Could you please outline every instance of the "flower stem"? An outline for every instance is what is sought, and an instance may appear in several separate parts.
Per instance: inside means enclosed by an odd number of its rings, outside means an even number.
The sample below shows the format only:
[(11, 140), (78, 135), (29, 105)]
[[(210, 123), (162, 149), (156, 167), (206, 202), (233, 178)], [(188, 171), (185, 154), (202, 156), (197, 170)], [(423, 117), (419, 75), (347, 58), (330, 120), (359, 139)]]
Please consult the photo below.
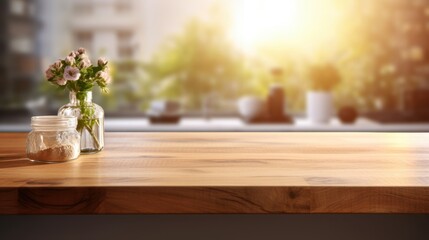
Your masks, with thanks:
[(79, 101), (80, 115), (81, 113), (80, 120), (81, 123), (79, 128), (79, 125), (78, 127), (82, 132), (85, 128), (91, 136), (93, 140), (97, 150), (99, 150), (101, 146), (101, 145), (95, 133), (94, 132), (94, 126), (99, 126), (99, 120), (95, 118), (95, 108), (94, 108), (90, 98), (88, 100), (88, 92), (76, 92), (76, 97)]
[(85, 124), (85, 127), (89, 133), (92, 137), (96, 145), (96, 147), (99, 151), (100, 147), (100, 144), (98, 140), (93, 131), (93, 127), (92, 129), (89, 125)]

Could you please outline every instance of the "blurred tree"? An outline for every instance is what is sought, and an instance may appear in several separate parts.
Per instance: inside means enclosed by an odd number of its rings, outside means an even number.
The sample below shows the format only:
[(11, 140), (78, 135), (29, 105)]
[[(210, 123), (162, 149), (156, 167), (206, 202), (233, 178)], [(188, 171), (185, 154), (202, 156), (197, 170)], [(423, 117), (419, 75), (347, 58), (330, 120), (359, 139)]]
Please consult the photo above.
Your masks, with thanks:
[(359, 35), (365, 48), (360, 56), (353, 64), (360, 63), (363, 68), (364, 74), (355, 71), (350, 74), (360, 75), (360, 79), (353, 79), (355, 83), (361, 83), (358, 89), (351, 84), (347, 87), (359, 90), (359, 97), (367, 110), (377, 108), (377, 101), (381, 103), (379, 107), (385, 110), (403, 110), (405, 92), (412, 89), (428, 87), (429, 71), (427, 71), (429, 64), (429, 44), (427, 40), (429, 36), (429, 29), (427, 25), (429, 21), (429, 1), (409, 0), (381, 0), (379, 1), (360, 1), (354, 19), (360, 19)]
[(181, 34), (171, 39), (154, 57), (145, 67), (150, 79), (154, 84), (153, 95), (159, 98), (170, 99), (180, 99), (187, 108), (193, 110), (201, 108), (205, 98), (214, 94), (217, 98), (228, 99), (235, 98), (246, 91), (249, 73), (245, 66), (243, 56), (234, 49), (227, 37), (226, 28), (220, 22), (206, 22), (199, 20), (192, 20), (185, 28)]

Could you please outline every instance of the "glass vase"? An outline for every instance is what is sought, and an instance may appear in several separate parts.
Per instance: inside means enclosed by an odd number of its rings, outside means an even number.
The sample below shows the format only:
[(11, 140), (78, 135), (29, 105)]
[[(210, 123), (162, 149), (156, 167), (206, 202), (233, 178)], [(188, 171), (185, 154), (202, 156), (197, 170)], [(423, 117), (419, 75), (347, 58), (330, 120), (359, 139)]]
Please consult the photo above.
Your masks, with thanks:
[(80, 145), (80, 149), (82, 154), (87, 154), (96, 153), (100, 151), (104, 148), (104, 112), (103, 108), (96, 104), (92, 102), (92, 91), (79, 92), (75, 92), (71, 91), (69, 95), (70, 102), (59, 109), (58, 114), (60, 116), (72, 116), (77, 117), (78, 121), (76, 130), (79, 132), (81, 138)]

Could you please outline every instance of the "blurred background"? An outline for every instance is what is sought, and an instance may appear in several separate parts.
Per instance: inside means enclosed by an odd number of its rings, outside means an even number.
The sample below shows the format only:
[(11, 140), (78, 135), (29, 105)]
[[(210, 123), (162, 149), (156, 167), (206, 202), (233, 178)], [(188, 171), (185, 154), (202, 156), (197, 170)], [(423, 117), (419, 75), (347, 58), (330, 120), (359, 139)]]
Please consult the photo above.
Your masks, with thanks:
[[(429, 1), (423, 0), (189, 0), (1, 0), (0, 8), (0, 131), (16, 131), (29, 129), (29, 118), (34, 115), (56, 114), (59, 107), (68, 102), (68, 93), (58, 90), (44, 79), (43, 72), (53, 62), (79, 47), (85, 47), (94, 61), (102, 55), (111, 61), (113, 78), (110, 94), (106, 95), (94, 90), (94, 101), (103, 107), (106, 113), (106, 130), (272, 130), (304, 130), (299, 126), (306, 126), (308, 130), (429, 130), (429, 77)], [(334, 70), (340, 80), (331, 90), (335, 112), (327, 125), (307, 123), (307, 93), (312, 89), (307, 72), (316, 63), (322, 63)], [(294, 123), (265, 120), (253, 126), (251, 121), (242, 121), (244, 111), (237, 102), (248, 95), (244, 108), (255, 107), (259, 102), (254, 99), (265, 99), (278, 89), (276, 101), (288, 117), (295, 119)], [(147, 119), (150, 108), (161, 104), (180, 107), (180, 120), (170, 126), (151, 124)], [(354, 118), (351, 125), (342, 125), (344, 116)]]

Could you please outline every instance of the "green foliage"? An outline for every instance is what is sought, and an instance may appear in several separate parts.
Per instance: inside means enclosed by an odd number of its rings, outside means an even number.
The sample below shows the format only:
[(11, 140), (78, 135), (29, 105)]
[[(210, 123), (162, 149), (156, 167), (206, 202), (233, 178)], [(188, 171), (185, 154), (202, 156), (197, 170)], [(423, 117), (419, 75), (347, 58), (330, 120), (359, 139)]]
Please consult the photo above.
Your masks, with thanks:
[(139, 62), (127, 60), (128, 61), (119, 61), (110, 63), (111, 73), (114, 80), (110, 86), (109, 94), (103, 95), (95, 91), (94, 97), (94, 101), (102, 105), (104, 109), (110, 112), (116, 112), (114, 111), (137, 113), (142, 111), (147, 102), (154, 98), (153, 94), (151, 93), (151, 89), (155, 88), (159, 83), (153, 79), (149, 79), (143, 69), (143, 64)]
[(204, 97), (215, 92), (222, 98), (235, 97), (244, 89), (245, 81), (248, 77), (242, 56), (233, 48), (228, 40), (224, 27), (213, 23), (194, 20), (187, 25), (182, 33), (174, 38), (163, 47), (145, 67), (148, 74), (149, 79), (157, 83), (154, 90), (154, 95), (161, 98), (166, 98), (181, 99), (186, 106), (192, 109), (199, 108)]

